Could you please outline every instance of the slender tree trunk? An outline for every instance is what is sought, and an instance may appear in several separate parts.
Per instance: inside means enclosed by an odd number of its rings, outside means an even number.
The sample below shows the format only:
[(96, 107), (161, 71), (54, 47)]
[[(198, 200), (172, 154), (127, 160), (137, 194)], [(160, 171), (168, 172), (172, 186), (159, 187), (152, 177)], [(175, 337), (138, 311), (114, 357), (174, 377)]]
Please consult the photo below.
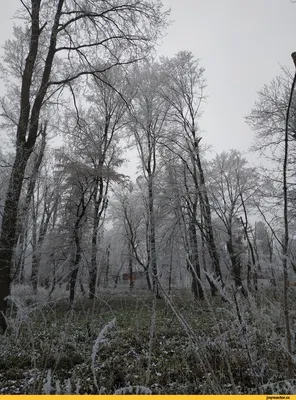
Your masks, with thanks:
[(122, 265), (118, 270), (115, 276), (114, 284), (114, 288), (115, 290), (118, 284), (119, 279), (121, 274), (122, 269)]
[(70, 278), (70, 297), (69, 295), (70, 304), (72, 305), (74, 301), (75, 297), (75, 291), (77, 279), (79, 268), (78, 264), (76, 264), (77, 261), (75, 256), (75, 261), (73, 267)]
[(94, 192), (94, 205), (93, 224), (92, 235), (91, 258), (90, 272), (89, 291), (89, 297), (90, 299), (94, 299), (96, 293), (97, 271), (97, 253), (98, 249), (97, 246), (98, 238), (99, 216), (99, 207), (100, 203), (97, 199), (98, 191), (98, 182), (96, 182), (96, 184)]
[(130, 284), (130, 291), (132, 291), (134, 287), (134, 283), (133, 268), (133, 262), (132, 249), (130, 243), (129, 243), (128, 247), (129, 255), (129, 259), (128, 257), (129, 263), (129, 268)]
[[(257, 265), (260, 265), (259, 260), (258, 252), (255, 252), (254, 249), (253, 245), (249, 237), (248, 228), (248, 221), (246, 209), (244, 201), (242, 195), (241, 196), (242, 204), (244, 209), (245, 219), (246, 222), (243, 221), (242, 217), (240, 218), (244, 231), (245, 236), (247, 240), (248, 244), (249, 253), (251, 254), (251, 258), (253, 267), (253, 281), (255, 290), (258, 291), (258, 280)], [(257, 258), (257, 263), (256, 261), (255, 254)]]
[(171, 238), (170, 243), (170, 253), (169, 268), (169, 272), (168, 289), (168, 293), (170, 296), (172, 289), (172, 280), (173, 262), (173, 241)]
[(82, 282), (80, 278), (79, 282), (80, 286), (80, 290), (83, 295), (85, 294), (85, 290)]
[(109, 279), (110, 263), (110, 244), (108, 244), (106, 251), (106, 261), (105, 278), (105, 287), (107, 288), (109, 284)]
[[(104, 182), (103, 178), (98, 178), (96, 185), (94, 189), (94, 196), (93, 194), (94, 202), (94, 208), (93, 221), (92, 236), (91, 259), (90, 271), (89, 292), (89, 298), (92, 299), (95, 297), (96, 291), (96, 287), (99, 281), (97, 277), (98, 269), (97, 261), (99, 225), (100, 225), (102, 214), (106, 210), (107, 204), (104, 200), (104, 196), (106, 198), (107, 193), (109, 184), (106, 181), (105, 194), (104, 191)], [(103, 164), (102, 162), (98, 168), (103, 168)]]
[[(205, 255), (206, 249), (205, 240), (205, 236), (202, 231), (201, 234), (201, 250), (203, 266), (205, 273), (206, 278), (209, 284), (211, 291), (211, 296), (214, 297), (215, 297), (217, 293), (217, 289), (215, 285), (209, 277), (207, 273), (208, 272), (207, 268), (206, 259), (206, 253)], [(201, 211), (201, 226), (203, 226), (203, 219), (202, 206), (200, 203)]]
[(273, 240), (272, 238), (268, 238), (268, 245), (269, 255), (269, 259), (270, 263), (273, 263)]
[(249, 292), (251, 289), (251, 277), (252, 267), (252, 263), (250, 257), (250, 248), (248, 248), (248, 253), (247, 270), (247, 285)]
[(231, 233), (229, 239), (227, 242), (227, 249), (230, 257), (231, 263), (231, 274), (233, 278), (235, 285), (236, 288), (242, 287), (241, 268), (242, 270), (241, 260), (239, 254), (237, 254), (237, 252), (234, 247), (233, 242), (232, 234)]
[(199, 148), (197, 140), (195, 143), (196, 151), (196, 160), (199, 173), (200, 185), (200, 194), (201, 208), (205, 225), (206, 231), (206, 237), (209, 253), (213, 263), (213, 267), (215, 272), (216, 278), (218, 278), (223, 285), (223, 279), (221, 271), (220, 262), (218, 252), (216, 247), (212, 222), (211, 210), (207, 192), (205, 179), (199, 153)]
[(27, 233), (25, 233), (24, 236), (24, 243), (22, 243), (22, 253), (19, 262), (19, 283), (22, 284), (24, 283), (25, 262), (25, 254), (27, 246)]
[(52, 276), (52, 285), (50, 290), (49, 297), (50, 297), (54, 290), (55, 290), (57, 282), (56, 275), (56, 266), (55, 262), (54, 255), (52, 252), (49, 257), (50, 263), (49, 261), (50, 266), (51, 264), (53, 269)]
[(152, 289), (158, 298), (159, 297), (158, 272), (157, 264), (156, 247), (155, 225), (154, 208), (154, 201), (153, 182), (153, 178), (152, 174), (149, 174), (148, 181), (148, 190), (149, 224), (149, 228), (150, 250), (150, 258), (152, 277)]
[(16, 273), (18, 276), (17, 280), (20, 284), (24, 283), (24, 272), (26, 256), (26, 251), (28, 246), (27, 239), (27, 219), (26, 222), (19, 237), (19, 241), (17, 245), (17, 254), (15, 257), (16, 263), (17, 261)]
[(76, 248), (75, 251), (75, 255), (72, 269), (70, 277), (70, 297), (69, 295), (70, 304), (72, 305), (74, 301), (75, 295), (75, 289), (77, 280), (77, 276), (79, 271), (79, 266), (81, 258), (81, 250), (79, 232), (79, 221), (78, 223), (76, 222), (74, 231), (75, 243)]
[(199, 259), (198, 252), (198, 245), (196, 228), (195, 221), (195, 217), (190, 223), (189, 230), (190, 244), (191, 250), (191, 254), (189, 258), (190, 260), (190, 270), (192, 277), (192, 291), (196, 300), (200, 300), (204, 298), (203, 288), (202, 288), (200, 280), (201, 280), (201, 275)]
[(149, 291), (152, 291), (152, 287), (150, 278), (149, 273), (149, 267), (145, 268), (145, 274), (147, 285)]
[(32, 288), (33, 286), (33, 291), (35, 294), (37, 293), (38, 281), (37, 256), (37, 214), (36, 216), (37, 212), (33, 204), (32, 211), (32, 261), (31, 280)]
[[(42, 256), (42, 246), (45, 239), (50, 219), (54, 208), (47, 210), (46, 199), (44, 205), (43, 212), (40, 225), (38, 239), (37, 238), (37, 223), (38, 203), (35, 209), (34, 198), (33, 196), (32, 209), (32, 219), (33, 223), (32, 226), (32, 248), (33, 252), (32, 257), (32, 263), (31, 280), (34, 292), (37, 293), (38, 280), (38, 276), (40, 264)], [(57, 205), (55, 203), (54, 207)]]

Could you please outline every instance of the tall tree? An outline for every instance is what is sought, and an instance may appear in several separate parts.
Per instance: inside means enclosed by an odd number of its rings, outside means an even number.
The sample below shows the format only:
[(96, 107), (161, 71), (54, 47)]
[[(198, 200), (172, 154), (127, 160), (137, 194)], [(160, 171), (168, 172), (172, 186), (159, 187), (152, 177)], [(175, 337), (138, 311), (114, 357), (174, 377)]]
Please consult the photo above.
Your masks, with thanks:
[[(15, 161), (13, 165), (4, 208), (0, 241), (0, 330), (5, 332), (6, 326), (4, 314), (7, 307), (7, 297), (10, 292), (10, 275), (16, 231), (18, 205), (22, 188), (26, 166), (34, 148), (38, 135), (40, 121), (45, 104), (67, 86), (73, 94), (72, 85), (78, 80), (93, 74), (100, 80), (100, 74), (116, 65), (130, 63), (147, 54), (151, 50), (165, 23), (166, 14), (161, 11), (161, 3), (157, 0), (147, 0), (139, 2), (135, 0), (118, 0), (94, 2), (90, 0), (83, 1), (69, 0), (45, 1), (40, 0), (22, 1), (23, 8), (21, 13), (28, 27), (27, 32), (29, 42), (22, 60), (19, 72), (19, 105), (16, 121)], [(18, 37), (14, 43), (18, 44)]]
[[(198, 196), (198, 199), (191, 199), (191, 214), (192, 222), (190, 227), (191, 233), (191, 241), (196, 250), (196, 226), (200, 227), (201, 233), (205, 238), (212, 261), (214, 271), (216, 278), (223, 282), (222, 277), (219, 257), (215, 241), (210, 205), (206, 185), (206, 179), (202, 163), (201, 148), (201, 136), (197, 118), (201, 115), (201, 106), (204, 100), (204, 92), (205, 84), (203, 76), (204, 70), (199, 66), (199, 61), (195, 59), (191, 52), (179, 52), (173, 59), (163, 59), (163, 65), (165, 80), (165, 86), (163, 86), (162, 95), (171, 106), (170, 113), (170, 117), (173, 124), (172, 131), (167, 146), (172, 151), (180, 157), (187, 172), (184, 174), (189, 174), (193, 182), (195, 192)], [(198, 224), (197, 217), (197, 202), (200, 201), (204, 225)], [(197, 255), (196, 258), (196, 273), (200, 276), (199, 268), (197, 264)], [(178, 135), (174, 134), (178, 131)]]
[(90, 83), (88, 86), (89, 91), (85, 98), (87, 110), (81, 110), (77, 113), (73, 113), (66, 118), (67, 132), (67, 136), (72, 138), (73, 144), (83, 158), (83, 162), (94, 169), (103, 170), (109, 170), (108, 174), (97, 176), (94, 182), (92, 234), (91, 241), (91, 257), (89, 269), (90, 274), (89, 291), (90, 298), (94, 298), (96, 290), (97, 272), (98, 234), (100, 224), (108, 203), (108, 194), (112, 172), (115, 168), (119, 167), (123, 160), (121, 159), (119, 146), (121, 134), (126, 122), (124, 118), (130, 101), (130, 98), (125, 78), (125, 71), (120, 67), (114, 67), (113, 69), (102, 74), (105, 83), (95, 78)]
[(146, 278), (148, 289), (152, 290), (149, 271), (150, 263), (149, 244), (146, 240), (146, 227), (147, 229), (146, 206), (141, 199), (141, 195), (137, 189), (137, 185), (131, 185), (130, 187), (119, 191), (115, 191), (115, 197), (112, 209), (112, 218), (115, 224), (115, 229), (123, 236), (125, 244), (125, 251), (128, 255), (129, 271), (134, 265), (134, 261), (143, 269)]
[(65, 230), (68, 232), (72, 249), (73, 247), (70, 272), (70, 303), (72, 304), (74, 300), (78, 273), (82, 257), (82, 249), (83, 227), (85, 226), (91, 203), (94, 191), (94, 185), (95, 175), (90, 173), (89, 168), (65, 153), (61, 153), (60, 156), (61, 163), (60, 164), (60, 172), (64, 177), (64, 199), (63, 222)]
[(159, 94), (159, 87), (162, 83), (161, 79), (162, 77), (157, 64), (147, 64), (143, 68), (136, 71), (135, 75), (138, 82), (136, 93), (133, 98), (130, 121), (130, 130), (134, 136), (135, 142), (141, 162), (142, 170), (147, 183), (148, 213), (148, 233), (150, 260), (150, 270), (152, 274), (152, 284), (153, 290), (159, 297), (158, 275), (155, 222), (155, 207), (154, 203), (155, 199), (155, 178), (157, 171), (157, 154), (160, 138), (163, 134), (165, 127), (169, 105)]
[(243, 215), (244, 207), (252, 205), (252, 198), (255, 194), (258, 184), (258, 175), (255, 170), (249, 166), (246, 159), (237, 150), (232, 150), (217, 155), (209, 165), (209, 172), (208, 184), (212, 208), (222, 223), (224, 232), (227, 236), (226, 244), (231, 263), (231, 271), (236, 287), (242, 287), (242, 274), (243, 262), (241, 256), (244, 250), (242, 240), (244, 234), (239, 217)]

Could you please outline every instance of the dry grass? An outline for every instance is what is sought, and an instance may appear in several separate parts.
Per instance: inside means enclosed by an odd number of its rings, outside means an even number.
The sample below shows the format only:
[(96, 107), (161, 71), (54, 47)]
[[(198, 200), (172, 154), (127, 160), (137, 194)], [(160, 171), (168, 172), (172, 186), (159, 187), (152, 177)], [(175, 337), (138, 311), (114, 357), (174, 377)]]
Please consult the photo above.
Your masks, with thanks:
[[(285, 351), (285, 334), (281, 318), (280, 297), (267, 292), (256, 298), (245, 299), (237, 296), (236, 303), (229, 304), (217, 298), (196, 303), (188, 292), (177, 292), (174, 298), (175, 306), (194, 333), (191, 337), (183, 328), (174, 313), (164, 300), (157, 301), (155, 326), (151, 343), (151, 322), (153, 297), (145, 292), (119, 294), (105, 292), (92, 302), (82, 297), (77, 301), (73, 310), (69, 310), (68, 304), (63, 295), (51, 302), (43, 298), (22, 297), (25, 301), (15, 296), (6, 336), (0, 338), (0, 393), (40, 393), (50, 391), (54, 393), (113, 393), (120, 388), (128, 386), (146, 386), (154, 393), (178, 394), (233, 393), (295, 393), (295, 382), (287, 380), (287, 355)], [(105, 340), (101, 344), (93, 366), (92, 357), (93, 345), (103, 326), (116, 317), (116, 326), (107, 332)], [(98, 384), (94, 384), (94, 373)]]

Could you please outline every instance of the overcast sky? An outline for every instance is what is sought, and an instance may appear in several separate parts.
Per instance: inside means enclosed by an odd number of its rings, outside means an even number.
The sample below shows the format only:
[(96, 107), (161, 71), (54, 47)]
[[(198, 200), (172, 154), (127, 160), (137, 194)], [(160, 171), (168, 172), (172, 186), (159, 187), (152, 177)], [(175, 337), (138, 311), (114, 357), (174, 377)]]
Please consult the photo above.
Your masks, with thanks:
[[(287, 0), (163, 0), (164, 8), (171, 8), (171, 17), (173, 21), (159, 50), (160, 54), (172, 56), (177, 52), (185, 49), (193, 52), (196, 57), (201, 59), (201, 64), (205, 69), (205, 76), (208, 84), (207, 91), (208, 98), (202, 122), (202, 128), (205, 132), (204, 139), (207, 143), (213, 145), (216, 152), (233, 148), (246, 151), (252, 142), (253, 134), (245, 123), (243, 118), (250, 110), (256, 99), (256, 92), (266, 83), (280, 73), (281, 65), (287, 65), (292, 67), (291, 53), (296, 50), (296, 5)], [(20, 4), (20, 0), (10, 0), (2, 5), (0, 17), (0, 45), (11, 35), (13, 22), (11, 18)], [(0, 95), (3, 95), (3, 87), (0, 87)]]

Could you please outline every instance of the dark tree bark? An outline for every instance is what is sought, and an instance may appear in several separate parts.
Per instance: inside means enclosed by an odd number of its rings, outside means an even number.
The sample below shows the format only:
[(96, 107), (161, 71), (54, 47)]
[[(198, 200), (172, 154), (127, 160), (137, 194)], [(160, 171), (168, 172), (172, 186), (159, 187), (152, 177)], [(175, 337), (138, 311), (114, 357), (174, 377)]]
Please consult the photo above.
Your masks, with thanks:
[(155, 228), (154, 205), (153, 179), (153, 176), (151, 172), (149, 167), (148, 175), (148, 196), (149, 218), (149, 237), (150, 241), (149, 245), (150, 249), (150, 258), (152, 278), (152, 289), (156, 296), (156, 297), (160, 297), (159, 293), (158, 276), (157, 260), (156, 251), (156, 243)]
[(189, 258), (190, 264), (190, 270), (192, 277), (192, 291), (196, 300), (200, 300), (204, 298), (203, 289), (201, 283), (201, 275), (199, 259), (198, 250), (197, 232), (196, 231), (195, 219), (190, 222), (189, 231), (191, 253)]
[(205, 224), (206, 240), (210, 256), (211, 257), (216, 278), (223, 284), (223, 280), (218, 252), (216, 246), (213, 228), (212, 221), (211, 210), (207, 191), (203, 168), (200, 160), (199, 141), (195, 138), (196, 155), (197, 167), (198, 167), (200, 183), (200, 193), (201, 209), (203, 213), (203, 220)]
[(65, 0), (60, 0), (57, 6), (55, 18), (51, 34), (50, 43), (47, 55), (40, 86), (31, 109), (30, 96), (32, 81), (39, 43), (39, 37), (44, 27), (40, 27), (40, 10), (41, 0), (31, 0), (31, 35), (28, 55), (26, 59), (22, 80), (21, 89), (21, 96), (20, 113), (16, 137), (16, 154), (11, 174), (4, 208), (1, 233), (0, 238), (0, 331), (6, 331), (6, 324), (4, 316), (7, 308), (7, 302), (6, 298), (10, 293), (10, 289), (11, 279), (10, 275), (12, 266), (13, 251), (16, 238), (17, 215), (20, 196), (24, 178), (25, 170), (30, 156), (34, 148), (38, 136), (39, 118), (43, 102), (46, 94), (56, 48), (56, 38), (62, 7)]
[[(258, 280), (257, 265), (260, 271), (261, 270), (258, 253), (254, 247), (251, 240), (250, 240), (248, 228), (249, 227), (248, 220), (248, 216), (244, 200), (242, 194), (240, 194), (241, 200), (243, 207), (245, 218), (245, 223), (242, 218), (241, 216), (240, 220), (241, 222), (244, 230), (244, 234), (246, 238), (248, 243), (248, 247), (251, 255), (251, 259), (253, 268), (253, 279), (254, 285), (256, 292), (258, 289)], [(249, 264), (248, 267), (249, 269)]]
[(130, 286), (130, 291), (132, 291), (134, 287), (134, 282), (133, 265), (133, 260), (132, 249), (130, 243), (128, 245), (128, 256), (129, 268)]
[(149, 273), (149, 269), (147, 266), (144, 270), (146, 279), (147, 285), (149, 291), (152, 291), (152, 287), (150, 278)]
[(109, 285), (109, 279), (110, 263), (110, 250), (111, 244), (108, 244), (106, 251), (106, 261), (105, 278), (105, 287), (107, 288)]
[(80, 220), (81, 219), (77, 220), (75, 224), (74, 231), (75, 250), (75, 254), (72, 267), (70, 278), (70, 297), (69, 295), (70, 304), (72, 305), (74, 301), (75, 295), (75, 291), (77, 279), (77, 275), (78, 275), (81, 258), (81, 252), (80, 235), (80, 231), (79, 233), (80, 227)]
[[(84, 7), (78, 5), (76, 1), (66, 3), (69, 8), (62, 9), (67, 1), (61, 0), (45, 3), (40, 0), (31, 0), (31, 5), (26, 6), (30, 20), (28, 24), (30, 33), (29, 48), (22, 75), (20, 102), (20, 110), (16, 136), (16, 155), (12, 169), (4, 207), (0, 240), (0, 331), (5, 331), (6, 327), (4, 315), (7, 308), (7, 297), (10, 293), (10, 288), (13, 252), (16, 236), (17, 214), (24, 177), (25, 169), (36, 142), (42, 107), (46, 104), (46, 98), (51, 96), (68, 84), (83, 76), (94, 75), (100, 78), (100, 74), (116, 65), (128, 64), (136, 61), (139, 57), (139, 53), (149, 52), (150, 48), (155, 42), (161, 30), (165, 25), (166, 13), (159, 13), (157, 3), (128, 1), (123, 5), (105, 1), (100, 2), (86, 1)], [(109, 65), (98, 65), (98, 58), (94, 57), (96, 64), (92, 63), (92, 57), (99, 49), (107, 50), (113, 57)], [(66, 59), (70, 61), (65, 69), (58, 71), (57, 76), (50, 81), (54, 60), (57, 53), (61, 55), (59, 60)], [(47, 7), (52, 7), (53, 19), (40, 26), (40, 9), (43, 4)], [(48, 44), (39, 47), (40, 36), (51, 22)], [(122, 45), (130, 46), (125, 59), (114, 56), (114, 51)], [(35, 73), (41, 70), (39, 88), (32, 90)], [(43, 67), (36, 68), (36, 61), (38, 53), (44, 50), (48, 53), (39, 55), (44, 62)], [(75, 66), (75, 71), (69, 72), (72, 62)], [(77, 69), (76, 60), (83, 60)], [(57, 41), (61, 36), (61, 42), (57, 48)], [(65, 40), (65, 35), (69, 40), (69, 46)], [(93, 35), (96, 26), (100, 27)], [(48, 93), (49, 86), (53, 90)]]
[(0, 239), (0, 332), (5, 332), (7, 326), (4, 315), (7, 308), (7, 297), (10, 293), (11, 275), (13, 252), (15, 240), (18, 206), (25, 168), (29, 155), (29, 151), (17, 150), (16, 160), (15, 161), (13, 167), (6, 199), (2, 223), (2, 227)]
[(17, 263), (15, 269), (15, 276), (18, 276), (17, 280), (20, 284), (24, 283), (24, 273), (25, 267), (26, 253), (28, 246), (28, 222), (27, 217), (22, 227), (22, 231), (19, 237), (18, 242), (16, 247), (17, 251), (17, 255), (15, 255), (15, 262)]
[(97, 178), (95, 183), (94, 196), (94, 204), (93, 227), (92, 233), (91, 252), (91, 262), (89, 274), (89, 298), (94, 300), (96, 290), (97, 276), (97, 250), (98, 250), (97, 246), (98, 238), (99, 216), (99, 209), (101, 196), (97, 200), (99, 182), (99, 178)]
[[(104, 180), (102, 177), (98, 177), (95, 182), (94, 193), (94, 204), (93, 225), (92, 236), (91, 259), (90, 271), (89, 292), (89, 298), (92, 299), (94, 298), (96, 293), (97, 275), (97, 260), (98, 242), (98, 238), (99, 226), (103, 212), (104, 212), (107, 206), (106, 197), (109, 185), (108, 182), (104, 182)], [(101, 163), (101, 169), (103, 166)]]
[(170, 239), (170, 254), (169, 267), (169, 271), (168, 288), (168, 293), (170, 296), (172, 289), (172, 280), (173, 262), (173, 239)]
[[(46, 145), (46, 140), (47, 122), (44, 125), (40, 127), (39, 134), (42, 138), (41, 140), (40, 147), (37, 151), (33, 164), (32, 171), (29, 178), (29, 182), (25, 198), (24, 204), (20, 207), (17, 218), (16, 234), (15, 237), (16, 242), (14, 250), (15, 262), (17, 269), (14, 274), (14, 278), (20, 271), (19, 277), (22, 277), (23, 274), (26, 255), (25, 253), (27, 248), (25, 241), (27, 234), (27, 230), (29, 214), (29, 211), (36, 184), (38, 173), (40, 169), (43, 158)], [(18, 257), (16, 251), (18, 247)]]
[[(206, 251), (205, 236), (202, 231), (201, 234), (201, 249), (202, 261), (205, 274), (207, 280), (210, 286), (211, 292), (212, 297), (216, 296), (217, 292), (217, 289), (215, 285), (209, 277), (208, 274), (207, 266), (206, 261)], [(201, 226), (203, 226), (203, 216), (201, 212)]]
[(43, 211), (40, 225), (38, 235), (37, 234), (37, 210), (33, 206), (32, 217), (33, 224), (32, 231), (32, 246), (33, 250), (32, 259), (32, 263), (31, 282), (35, 293), (37, 292), (38, 280), (38, 275), (40, 264), (42, 257), (42, 246), (46, 237), (47, 232), (50, 220), (55, 208), (58, 206), (56, 199), (51, 207), (46, 201), (51, 200), (47, 198), (48, 188), (46, 188), (44, 196), (45, 196)]
[[(289, 313), (288, 294), (289, 279), (288, 274), (289, 241), (290, 241), (289, 233), (288, 210), (288, 190), (287, 175), (288, 165), (289, 143), (289, 130), (290, 114), (296, 81), (296, 71), (294, 77), (291, 88), (288, 106), (287, 108), (285, 130), (285, 146), (284, 151), (283, 174), (283, 180), (284, 220), (284, 238), (282, 248), (283, 265), (284, 281), (284, 314), (286, 330), (286, 336), (288, 355), (288, 367), (289, 377), (292, 378), (293, 374), (292, 342)], [(296, 51), (292, 55), (293, 61), (296, 68)]]
[(227, 250), (229, 254), (231, 262), (231, 274), (233, 278), (235, 285), (236, 289), (237, 288), (243, 287), (241, 275), (242, 266), (240, 256), (235, 248), (233, 244), (233, 241), (232, 234), (230, 234), (230, 237), (226, 244), (227, 246)]
[(31, 242), (33, 254), (32, 255), (32, 264), (31, 279), (31, 283), (33, 288), (33, 292), (36, 294), (37, 293), (38, 281), (37, 257), (37, 208), (33, 201), (32, 208), (32, 238)]

